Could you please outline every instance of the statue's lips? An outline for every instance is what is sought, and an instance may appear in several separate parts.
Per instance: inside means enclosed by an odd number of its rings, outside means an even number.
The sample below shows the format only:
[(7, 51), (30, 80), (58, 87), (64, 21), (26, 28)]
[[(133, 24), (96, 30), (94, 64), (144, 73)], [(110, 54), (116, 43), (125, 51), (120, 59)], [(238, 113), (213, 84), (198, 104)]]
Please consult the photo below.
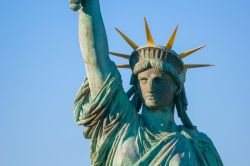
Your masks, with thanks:
[(157, 99), (156, 95), (147, 95), (146, 98), (148, 100), (157, 100)]

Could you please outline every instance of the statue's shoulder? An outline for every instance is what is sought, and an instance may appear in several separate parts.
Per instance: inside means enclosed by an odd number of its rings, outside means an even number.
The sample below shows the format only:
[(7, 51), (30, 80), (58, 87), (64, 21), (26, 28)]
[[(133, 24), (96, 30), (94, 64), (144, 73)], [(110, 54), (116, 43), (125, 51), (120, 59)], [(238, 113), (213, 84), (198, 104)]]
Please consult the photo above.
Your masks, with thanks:
[(180, 130), (182, 135), (186, 137), (185, 138), (189, 140), (195, 147), (203, 151), (207, 151), (205, 150), (209, 149), (213, 151), (215, 150), (215, 149), (214, 145), (212, 141), (207, 135), (207, 134), (204, 133), (199, 131), (200, 130), (195, 129), (191, 129), (184, 126), (180, 126)]
[(191, 129), (186, 127), (182, 125), (179, 126), (179, 127), (182, 134), (183, 135), (189, 140), (193, 142), (193, 141), (196, 142), (211, 143), (212, 143), (211, 139), (204, 133), (199, 131), (196, 129)]
[(180, 130), (182, 135), (189, 140), (196, 152), (202, 162), (204, 162), (208, 165), (222, 166), (223, 164), (221, 159), (212, 141), (205, 133), (201, 132), (196, 129), (190, 129), (183, 126), (180, 126)]

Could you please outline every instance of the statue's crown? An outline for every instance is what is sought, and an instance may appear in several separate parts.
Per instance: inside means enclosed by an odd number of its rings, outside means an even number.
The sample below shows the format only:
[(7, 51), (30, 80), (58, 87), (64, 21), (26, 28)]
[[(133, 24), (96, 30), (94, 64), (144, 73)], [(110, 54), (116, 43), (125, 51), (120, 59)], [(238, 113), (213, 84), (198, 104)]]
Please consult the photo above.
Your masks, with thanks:
[(194, 68), (212, 66), (214, 65), (206, 64), (184, 64), (182, 60), (182, 59), (199, 50), (206, 46), (204, 45), (198, 47), (182, 53), (181, 54), (177, 54), (172, 48), (175, 39), (176, 33), (178, 29), (178, 24), (172, 33), (166, 45), (167, 46), (161, 46), (155, 45), (154, 41), (149, 28), (146, 18), (144, 18), (144, 22), (146, 31), (147, 41), (147, 45), (143, 46), (140, 46), (140, 47), (136, 44), (123, 33), (118, 29), (116, 28), (117, 31), (124, 39), (134, 50), (131, 55), (124, 54), (112, 52), (109, 54), (127, 59), (129, 59), (129, 64), (118, 64), (117, 67), (120, 68), (130, 68), (133, 70), (134, 66), (138, 63), (144, 60), (149, 60), (151, 59), (160, 60), (166, 63), (168, 63), (175, 67), (179, 72), (183, 72), (190, 68)]
[(178, 59), (178, 54), (172, 50), (162, 46), (152, 45), (153, 46), (145, 45), (147, 46), (142, 46), (138, 48), (134, 51), (132, 53), (130, 56), (129, 63), (130, 67), (133, 71), (136, 76), (138, 74), (138, 70), (134, 70), (136, 64), (144, 63), (143, 62), (152, 60), (157, 61), (161, 61), (161, 62), (169, 64), (175, 68), (178, 72), (179, 73), (185, 73), (186, 69), (184, 64), (182, 60), (179, 57)]

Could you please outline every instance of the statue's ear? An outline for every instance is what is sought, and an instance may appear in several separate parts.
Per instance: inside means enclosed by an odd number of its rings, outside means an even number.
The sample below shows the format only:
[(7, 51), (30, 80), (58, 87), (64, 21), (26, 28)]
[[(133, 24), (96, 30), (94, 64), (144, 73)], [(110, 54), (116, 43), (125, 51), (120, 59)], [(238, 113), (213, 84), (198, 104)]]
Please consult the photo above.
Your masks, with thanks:
[(137, 80), (137, 76), (133, 74), (132, 74), (130, 78), (130, 85), (136, 85)]
[(140, 85), (138, 79), (136, 75), (132, 74), (130, 80), (130, 85), (134, 86), (139, 93), (141, 93)]
[(137, 92), (140, 98), (143, 100), (142, 91), (141, 90), (139, 81), (137, 80), (135, 85), (137, 90)]

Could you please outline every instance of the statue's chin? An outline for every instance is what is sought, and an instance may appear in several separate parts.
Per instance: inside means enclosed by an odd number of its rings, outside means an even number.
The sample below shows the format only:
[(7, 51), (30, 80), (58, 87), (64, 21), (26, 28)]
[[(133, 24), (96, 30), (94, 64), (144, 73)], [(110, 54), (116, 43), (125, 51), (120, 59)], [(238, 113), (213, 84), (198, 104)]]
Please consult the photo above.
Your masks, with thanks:
[(161, 103), (160, 101), (156, 100), (145, 100), (145, 103), (144, 103), (146, 107), (152, 110), (157, 110), (155, 111), (160, 110), (161, 110), (168, 106), (170, 104), (167, 104), (168, 102)]
[(152, 110), (157, 110), (162, 109), (162, 108), (161, 104), (160, 106), (157, 100), (147, 100), (146, 99), (145, 104), (147, 107), (148, 108)]

